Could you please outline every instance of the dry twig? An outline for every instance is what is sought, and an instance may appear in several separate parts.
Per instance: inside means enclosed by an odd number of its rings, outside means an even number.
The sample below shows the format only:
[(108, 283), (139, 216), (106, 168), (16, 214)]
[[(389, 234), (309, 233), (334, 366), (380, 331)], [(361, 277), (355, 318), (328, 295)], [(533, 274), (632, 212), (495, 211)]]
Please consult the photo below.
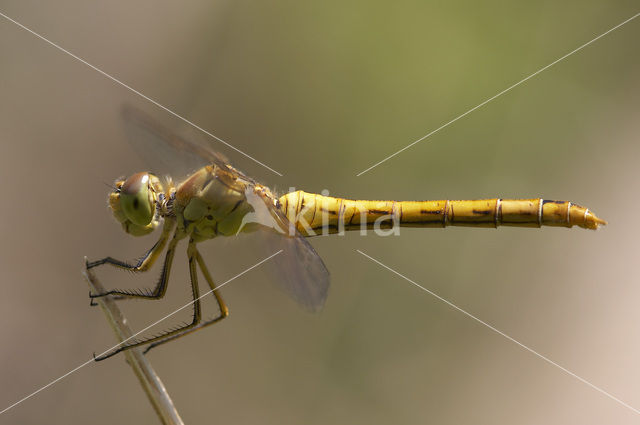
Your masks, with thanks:
[[(139, 347), (134, 347), (123, 352), (127, 362), (132, 368), (142, 387), (163, 424), (168, 425), (182, 425), (183, 423), (164, 385)], [(131, 337), (133, 333), (127, 324), (127, 320), (111, 296), (106, 296), (95, 299), (104, 313), (117, 338), (121, 342)], [(83, 273), (92, 293), (102, 293), (106, 291), (93, 272), (85, 267)]]

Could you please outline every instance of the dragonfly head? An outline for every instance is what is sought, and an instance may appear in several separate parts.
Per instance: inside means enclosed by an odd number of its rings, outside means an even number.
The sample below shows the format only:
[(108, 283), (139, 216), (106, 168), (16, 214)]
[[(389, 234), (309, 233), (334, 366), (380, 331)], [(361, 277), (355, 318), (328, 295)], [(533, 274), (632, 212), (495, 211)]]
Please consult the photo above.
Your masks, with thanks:
[(152, 174), (145, 172), (141, 172), (131, 176), (126, 179), (120, 179), (115, 182), (115, 188), (109, 195), (109, 205), (117, 221), (121, 223), (125, 232), (135, 236), (141, 236), (152, 232), (159, 225), (159, 219), (156, 207), (159, 195), (163, 192), (163, 187), (159, 179)]

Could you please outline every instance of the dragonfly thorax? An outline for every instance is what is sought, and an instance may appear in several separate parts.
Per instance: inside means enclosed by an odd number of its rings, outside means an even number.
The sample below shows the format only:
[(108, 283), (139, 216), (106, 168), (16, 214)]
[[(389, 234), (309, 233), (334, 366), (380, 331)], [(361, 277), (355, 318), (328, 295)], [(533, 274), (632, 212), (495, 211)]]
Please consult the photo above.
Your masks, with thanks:
[(176, 217), (178, 225), (184, 233), (188, 234), (196, 241), (210, 239), (216, 236), (233, 236), (249, 230), (245, 227), (247, 215), (254, 211), (253, 207), (247, 200), (245, 191), (252, 189), (246, 182), (233, 176), (215, 166), (206, 166), (196, 172), (178, 186), (176, 190), (172, 210)]

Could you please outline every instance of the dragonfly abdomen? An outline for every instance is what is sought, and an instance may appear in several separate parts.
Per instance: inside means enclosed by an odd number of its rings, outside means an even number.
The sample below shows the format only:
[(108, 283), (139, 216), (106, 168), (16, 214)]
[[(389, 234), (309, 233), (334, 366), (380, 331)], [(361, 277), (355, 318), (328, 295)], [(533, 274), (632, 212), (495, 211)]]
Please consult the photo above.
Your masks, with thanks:
[(511, 226), (524, 227), (558, 226), (571, 227), (575, 225), (589, 229), (595, 229), (606, 222), (598, 218), (588, 209), (567, 201), (557, 201), (538, 199), (495, 199), (473, 200), (398, 201), (350, 200), (297, 191), (287, 194), (280, 198), (281, 209), (302, 235), (307, 236), (368, 228), (387, 229), (397, 225), (405, 227), (435, 227), (458, 226), (485, 227)]

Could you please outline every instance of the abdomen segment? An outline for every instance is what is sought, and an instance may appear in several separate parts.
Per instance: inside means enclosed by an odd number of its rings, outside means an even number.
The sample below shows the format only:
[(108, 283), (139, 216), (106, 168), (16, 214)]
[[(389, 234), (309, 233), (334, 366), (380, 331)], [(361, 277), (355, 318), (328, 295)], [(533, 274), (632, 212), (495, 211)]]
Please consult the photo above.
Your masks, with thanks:
[(407, 227), (435, 227), (458, 226), (485, 227), (511, 226), (526, 227), (556, 226), (569, 227), (576, 225), (583, 228), (594, 229), (607, 223), (593, 214), (589, 209), (568, 201), (558, 201), (538, 199), (503, 199), (412, 201), (386, 201), (350, 200), (297, 191), (286, 194), (279, 199), (281, 209), (302, 235), (307, 236), (368, 228), (388, 229), (396, 225)]

